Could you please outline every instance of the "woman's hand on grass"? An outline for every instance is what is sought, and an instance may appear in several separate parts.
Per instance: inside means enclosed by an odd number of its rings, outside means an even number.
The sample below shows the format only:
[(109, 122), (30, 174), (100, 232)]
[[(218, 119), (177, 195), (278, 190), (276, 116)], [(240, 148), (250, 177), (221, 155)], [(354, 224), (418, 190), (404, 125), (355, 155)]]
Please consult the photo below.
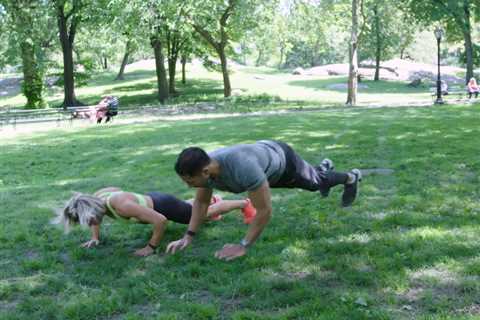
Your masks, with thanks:
[(154, 249), (148, 245), (144, 247), (144, 248), (136, 250), (134, 253), (134, 255), (144, 257), (151, 255), (154, 253)]
[(87, 248), (91, 248), (95, 246), (99, 245), (100, 241), (97, 239), (92, 239), (82, 244), (81, 247)]

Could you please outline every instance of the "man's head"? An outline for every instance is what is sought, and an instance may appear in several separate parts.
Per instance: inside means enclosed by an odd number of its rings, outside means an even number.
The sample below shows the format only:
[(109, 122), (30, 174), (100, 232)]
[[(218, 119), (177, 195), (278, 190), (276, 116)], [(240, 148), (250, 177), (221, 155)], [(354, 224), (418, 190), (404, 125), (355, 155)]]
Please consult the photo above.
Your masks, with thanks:
[(183, 150), (178, 156), (177, 161), (175, 165), (175, 170), (180, 177), (185, 182), (191, 187), (206, 187), (211, 174), (209, 167), (210, 162), (211, 164), (211, 159), (207, 153), (203, 149), (196, 147), (191, 147)]

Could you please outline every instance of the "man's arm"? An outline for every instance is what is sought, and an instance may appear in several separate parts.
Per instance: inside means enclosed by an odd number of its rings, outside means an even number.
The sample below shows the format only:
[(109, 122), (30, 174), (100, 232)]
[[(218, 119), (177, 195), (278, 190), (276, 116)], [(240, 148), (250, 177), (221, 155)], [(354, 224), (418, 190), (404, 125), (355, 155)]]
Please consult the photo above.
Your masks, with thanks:
[(165, 252), (174, 254), (178, 250), (182, 250), (191, 243), (195, 234), (206, 217), (212, 194), (212, 189), (204, 188), (197, 188), (196, 195), (193, 204), (192, 211), (192, 215), (189, 224), (187, 232), (182, 239), (169, 243)]
[(257, 189), (249, 192), (249, 197), (253, 205), (256, 209), (257, 213), (249, 228), (246, 236), (244, 239), (251, 245), (260, 235), (270, 220), (272, 212), (271, 195), (270, 188), (267, 180)]
[(200, 226), (206, 218), (211, 199), (212, 193), (212, 189), (202, 188), (197, 188), (196, 195), (192, 207), (192, 215), (189, 223), (188, 230), (196, 233)]
[(245, 238), (244, 239), (244, 244), (226, 244), (221, 250), (216, 252), (215, 256), (220, 259), (231, 260), (246, 254), (247, 247), (253, 243), (260, 235), (270, 220), (272, 212), (271, 197), (270, 189), (268, 181), (264, 181), (260, 187), (253, 191), (249, 191), (249, 197), (257, 211), (256, 216), (252, 222)]

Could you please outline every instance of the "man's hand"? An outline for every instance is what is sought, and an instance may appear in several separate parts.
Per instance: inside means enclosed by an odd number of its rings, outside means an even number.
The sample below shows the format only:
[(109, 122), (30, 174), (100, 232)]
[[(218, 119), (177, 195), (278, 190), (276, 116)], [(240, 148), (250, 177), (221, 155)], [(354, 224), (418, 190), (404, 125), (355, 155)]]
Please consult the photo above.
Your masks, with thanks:
[(97, 239), (92, 239), (82, 244), (81, 247), (87, 248), (91, 248), (95, 246), (99, 245), (100, 241)]
[(175, 254), (177, 250), (182, 250), (188, 246), (192, 241), (192, 237), (191, 237), (187, 235), (181, 239), (169, 243), (166, 249), (166, 253), (168, 253)]
[(223, 248), (215, 253), (215, 257), (221, 260), (224, 260), (229, 261), (245, 255), (247, 251), (245, 247), (239, 244), (225, 244)]
[(134, 255), (144, 257), (151, 255), (154, 253), (154, 249), (148, 245), (147, 246), (141, 249), (136, 250), (134, 253)]

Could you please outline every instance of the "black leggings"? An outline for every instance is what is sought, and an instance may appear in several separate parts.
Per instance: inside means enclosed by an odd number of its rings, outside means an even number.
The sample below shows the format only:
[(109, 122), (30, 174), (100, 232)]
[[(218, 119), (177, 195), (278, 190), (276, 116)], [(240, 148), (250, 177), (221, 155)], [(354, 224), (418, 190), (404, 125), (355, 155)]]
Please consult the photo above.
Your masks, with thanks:
[(341, 184), (345, 184), (348, 179), (348, 174), (333, 171), (325, 172), (319, 167), (314, 167), (301, 158), (288, 144), (278, 141), (273, 141), (281, 147), (285, 154), (286, 160), (286, 166), (285, 171), (281, 178), (275, 183), (270, 185), (271, 188), (298, 188), (313, 191), (317, 191), (322, 188), (335, 186)]
[(146, 195), (150, 196), (153, 202), (153, 209), (158, 212), (165, 216), (167, 220), (172, 221), (183, 224), (189, 224), (192, 213), (192, 205), (171, 195), (159, 192), (150, 192)]

